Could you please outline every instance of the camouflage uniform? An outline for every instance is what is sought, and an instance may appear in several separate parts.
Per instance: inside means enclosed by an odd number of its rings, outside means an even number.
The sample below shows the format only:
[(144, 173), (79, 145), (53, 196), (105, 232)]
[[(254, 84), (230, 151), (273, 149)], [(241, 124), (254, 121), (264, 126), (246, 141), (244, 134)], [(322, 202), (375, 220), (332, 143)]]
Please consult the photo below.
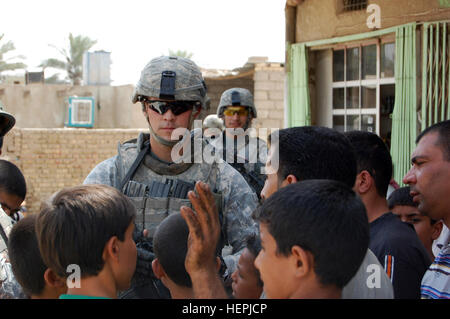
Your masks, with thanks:
[[(148, 229), (151, 238), (160, 222), (171, 213), (179, 212), (182, 205), (192, 207), (186, 195), (196, 181), (203, 181), (208, 184), (213, 192), (222, 220), (222, 234), (226, 244), (231, 245), (231, 255), (223, 256), (230, 275), (234, 271), (241, 252), (245, 246), (244, 238), (248, 235), (258, 232), (256, 223), (252, 220), (251, 215), (257, 204), (257, 197), (241, 175), (229, 165), (224, 162), (209, 164), (205, 162), (199, 163), (188, 162), (176, 163), (168, 163), (157, 158), (151, 151), (149, 140), (154, 139), (168, 146), (169, 142), (156, 135), (150, 125), (150, 134), (141, 133), (136, 140), (129, 141), (119, 145), (117, 155), (104, 161), (96, 166), (85, 179), (84, 184), (105, 184), (118, 188), (133, 201), (137, 210), (136, 225), (138, 230)], [(189, 86), (185, 82), (192, 83), (197, 71), (200, 75), (191, 87), (195, 90), (203, 88), (195, 83), (203, 81), (200, 72), (190, 60), (178, 58), (178, 63), (172, 58), (163, 57), (153, 60), (143, 70), (133, 98), (133, 102), (139, 101), (139, 95), (152, 96), (160, 96), (159, 86), (162, 81), (164, 70), (176, 70), (175, 91), (175, 100), (199, 100), (203, 102), (207, 98), (197, 92), (183, 88)], [(141, 153), (142, 161), (135, 161)], [(134, 172), (131, 177), (127, 178), (134, 168)], [(177, 190), (181, 190), (182, 195), (177, 195)]]
[(16, 280), (14, 275), (12, 271), (12, 267), (8, 257), (7, 243), (5, 241), (3, 237), (5, 236), (8, 238), (10, 232), (15, 222), (0, 208), (0, 227), (2, 227), (1, 231), (5, 231), (0, 238), (0, 299), (18, 299), (27, 298), (18, 282)]
[[(21, 287), (16, 280), (14, 274), (13, 274), (11, 265), (9, 261), (7, 246), (7, 239), (12, 228), (15, 222), (0, 208), (0, 234), (1, 232), (0, 241), (0, 299), (7, 299), (26, 298), (26, 296), (23, 292)], [(3, 105), (0, 100), (0, 154), (3, 141), (3, 137), (15, 124), (15, 120), (14, 116), (8, 113), (3, 110)]]
[[(240, 172), (258, 196), (259, 198), (266, 176), (260, 171), (265, 165), (268, 150), (266, 142), (259, 138), (251, 136), (247, 133), (243, 139), (229, 137), (224, 130), (220, 136), (211, 141), (212, 145), (217, 148), (218, 152), (222, 155), (222, 158)], [(241, 88), (232, 88), (227, 90), (222, 94), (217, 112), (217, 116), (222, 119), (224, 116), (223, 112), (227, 106), (244, 106), (248, 108), (249, 114), (242, 130), (248, 130), (252, 118), (257, 118), (257, 112), (253, 100), (253, 96), (247, 89)], [(254, 149), (248, 145), (254, 144)]]

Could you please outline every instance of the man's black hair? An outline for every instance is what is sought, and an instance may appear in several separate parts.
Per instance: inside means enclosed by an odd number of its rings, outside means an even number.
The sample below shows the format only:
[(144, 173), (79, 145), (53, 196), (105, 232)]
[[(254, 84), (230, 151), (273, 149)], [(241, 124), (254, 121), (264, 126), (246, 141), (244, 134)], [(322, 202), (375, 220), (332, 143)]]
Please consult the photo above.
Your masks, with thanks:
[[(153, 246), (155, 255), (168, 277), (177, 285), (191, 288), (192, 284), (191, 279), (185, 268), (185, 260), (187, 252), (187, 244), (189, 233), (189, 229), (186, 222), (180, 213), (174, 213), (163, 220), (158, 227), (153, 238)], [(220, 256), (220, 245), (219, 243), (216, 252), (216, 256)]]
[(386, 197), (389, 184), (392, 177), (393, 168), (392, 167), (392, 159), (387, 147), (381, 138), (374, 133), (362, 131), (352, 131), (344, 133), (350, 141), (355, 149), (357, 161), (357, 174), (365, 170), (371, 175), (375, 182), (376, 189), (379, 196)]
[(19, 197), (25, 199), (26, 195), (26, 184), (25, 179), (22, 173), (18, 167), (14, 164), (8, 161), (0, 159), (0, 191), (13, 195), (15, 195)]
[(441, 147), (444, 157), (445, 161), (450, 161), (450, 120), (446, 120), (435, 124), (427, 128), (422, 132), (419, 135), (416, 140), (416, 145), (420, 141), (422, 137), (430, 133), (438, 133), (437, 146)]
[(19, 221), (11, 230), (8, 242), (8, 253), (14, 275), (17, 281), (23, 289), (26, 295), (30, 296), (38, 296), (42, 294), (45, 286), (44, 274), (47, 268), (42, 259), (39, 249), (35, 229), (36, 215), (31, 215)]
[(131, 201), (116, 189), (105, 185), (85, 185), (62, 189), (47, 201), (42, 203), (40, 212), (36, 222), (36, 233), (42, 258), (45, 264), (63, 278), (68, 278), (67, 265), (76, 264), (81, 268), (81, 277), (96, 276), (104, 268), (103, 252), (106, 244), (112, 236), (117, 236), (118, 240), (124, 241), (127, 228), (134, 222), (135, 214), (135, 208)]
[(156, 231), (153, 240), (153, 246), (155, 255), (168, 277), (177, 285), (191, 288), (192, 284), (191, 279), (185, 268), (185, 260), (187, 252), (187, 242), (189, 234), (189, 228), (180, 213), (176, 213), (170, 215), (161, 222)]
[[(269, 140), (271, 147), (275, 147), (275, 151), (279, 151), (279, 163), (278, 176), (280, 180), (284, 180), (290, 174), (294, 175), (298, 180), (319, 179), (329, 179), (341, 181), (350, 187), (354, 186), (356, 175), (356, 161), (353, 147), (344, 135), (330, 128), (313, 126), (305, 126), (282, 129), (273, 133), (269, 136)], [(274, 145), (276, 136), (278, 139), (278, 145)]]
[(338, 181), (326, 180), (306, 180), (283, 187), (267, 199), (253, 214), (258, 221), (267, 225), (269, 233), (273, 236), (277, 246), (277, 253), (282, 255), (289, 256), (293, 246), (298, 246), (311, 253), (314, 258), (314, 270), (322, 285), (334, 285), (340, 288), (344, 287), (357, 272), (367, 252), (369, 241), (369, 225), (365, 207), (360, 198), (353, 192), (351, 188)]
[[(388, 199), (388, 206), (391, 211), (395, 206), (405, 206), (418, 207), (418, 203), (413, 202), (413, 198), (410, 194), (410, 188), (411, 187), (407, 186), (406, 187), (402, 187), (395, 190), (391, 193)], [(438, 221), (430, 218), (430, 223), (431, 225), (435, 224)]]
[(389, 209), (391, 209), (395, 206), (399, 205), (403, 206), (407, 206), (418, 207), (418, 203), (413, 202), (413, 198), (410, 194), (410, 188), (411, 187), (407, 186), (406, 187), (402, 187), (395, 190), (391, 193), (388, 199), (388, 205)]

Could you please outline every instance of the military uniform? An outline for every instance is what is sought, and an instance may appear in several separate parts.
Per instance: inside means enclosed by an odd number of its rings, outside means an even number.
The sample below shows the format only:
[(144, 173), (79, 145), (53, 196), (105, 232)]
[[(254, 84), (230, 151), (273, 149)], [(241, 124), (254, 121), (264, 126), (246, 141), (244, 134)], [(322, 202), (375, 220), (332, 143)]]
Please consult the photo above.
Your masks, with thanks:
[[(265, 181), (266, 175), (262, 173), (262, 169), (265, 165), (268, 150), (266, 142), (260, 138), (251, 136), (247, 133), (242, 136), (228, 136), (224, 130), (219, 137), (210, 142), (217, 150), (224, 160), (231, 165), (241, 173), (248, 183), (259, 197)], [(252, 94), (247, 89), (241, 88), (232, 88), (227, 90), (222, 94), (217, 111), (217, 116), (223, 119), (225, 109), (229, 106), (241, 106), (246, 107), (249, 111), (247, 121), (242, 129), (245, 131), (249, 128), (251, 120), (257, 117), (257, 111), (254, 105)]]
[[(150, 140), (173, 147), (175, 143), (165, 140), (156, 134), (150, 124), (150, 134), (141, 133), (136, 140), (129, 141), (119, 145), (117, 155), (104, 161), (96, 166), (85, 179), (84, 184), (104, 184), (112, 186), (120, 190), (132, 200), (137, 210), (136, 228), (140, 231), (146, 228), (149, 232), (148, 246), (137, 242), (138, 252), (138, 269), (141, 247), (148, 251), (152, 250), (151, 239), (159, 223), (171, 213), (179, 212), (182, 205), (192, 207), (186, 193), (193, 188), (196, 181), (202, 181), (208, 184), (213, 192), (222, 226), (222, 242), (231, 247), (231, 254), (223, 256), (229, 275), (235, 270), (241, 252), (245, 246), (245, 236), (258, 232), (257, 225), (250, 216), (257, 205), (257, 197), (241, 175), (224, 161), (209, 164), (205, 162), (197, 163), (188, 158), (181, 158), (179, 162), (165, 162), (151, 152)], [(189, 59), (170, 57), (161, 57), (151, 61), (144, 69), (132, 100), (136, 102), (147, 97), (169, 96), (176, 101), (200, 101), (203, 106), (206, 99), (206, 88), (199, 69)], [(131, 284), (138, 287), (140, 281), (145, 281), (145, 278), (136, 279), (136, 273)], [(195, 137), (191, 135), (192, 142)]]
[(0, 252), (0, 299), (21, 299), (26, 297), (21, 287), (17, 281), (12, 271), (12, 267), (8, 257), (7, 243), (7, 239), (12, 228), (15, 222), (0, 208)]

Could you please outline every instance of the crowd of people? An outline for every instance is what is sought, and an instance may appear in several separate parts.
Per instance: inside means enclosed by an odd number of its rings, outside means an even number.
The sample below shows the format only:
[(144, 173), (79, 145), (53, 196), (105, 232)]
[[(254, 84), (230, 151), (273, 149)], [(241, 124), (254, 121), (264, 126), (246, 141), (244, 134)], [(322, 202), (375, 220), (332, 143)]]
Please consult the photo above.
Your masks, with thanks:
[[(393, 167), (389, 150), (381, 138), (373, 133), (358, 131), (342, 133), (326, 127), (312, 126), (286, 128), (273, 131), (265, 140), (248, 133), (257, 112), (251, 92), (244, 88), (232, 88), (222, 93), (216, 116), (205, 119), (202, 132), (192, 131), (193, 121), (200, 118), (210, 101), (200, 69), (189, 59), (178, 57), (159, 57), (150, 61), (143, 70), (132, 97), (133, 104), (139, 102), (149, 126), (149, 133), (141, 133), (137, 138), (120, 144), (116, 155), (98, 164), (85, 179), (84, 184), (62, 189), (43, 201), (39, 213), (24, 216), (18, 214), (26, 195), (26, 179), (15, 164), (0, 159), (0, 298), (43, 298), (76, 299), (116, 298), (131, 299), (261, 298), (292, 299), (296, 298), (389, 299), (450, 298), (450, 236), (450, 120), (437, 123), (420, 132), (411, 159), (411, 168), (402, 181), (407, 185), (388, 194)], [(0, 109), (0, 140), (16, 123), (12, 115)], [(210, 150), (213, 161), (196, 159), (197, 154), (177, 147), (187, 145), (201, 145), (201, 150)], [(186, 134), (177, 132), (186, 128)]]

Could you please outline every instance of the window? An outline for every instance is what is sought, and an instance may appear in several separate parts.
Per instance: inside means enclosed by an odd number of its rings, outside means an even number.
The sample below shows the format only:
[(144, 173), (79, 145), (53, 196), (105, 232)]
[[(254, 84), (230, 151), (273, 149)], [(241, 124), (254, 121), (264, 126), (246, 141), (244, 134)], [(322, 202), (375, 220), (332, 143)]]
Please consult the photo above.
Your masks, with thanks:
[(343, 12), (354, 11), (363, 10), (367, 8), (367, 0), (343, 0)]
[(362, 130), (376, 133), (382, 137), (387, 137), (391, 127), (390, 113), (392, 113), (395, 87), (394, 70), (395, 44), (391, 42), (383, 43), (379, 40), (361, 44), (344, 46), (333, 48), (332, 118), (332, 124), (335, 129), (342, 132), (353, 130)]

